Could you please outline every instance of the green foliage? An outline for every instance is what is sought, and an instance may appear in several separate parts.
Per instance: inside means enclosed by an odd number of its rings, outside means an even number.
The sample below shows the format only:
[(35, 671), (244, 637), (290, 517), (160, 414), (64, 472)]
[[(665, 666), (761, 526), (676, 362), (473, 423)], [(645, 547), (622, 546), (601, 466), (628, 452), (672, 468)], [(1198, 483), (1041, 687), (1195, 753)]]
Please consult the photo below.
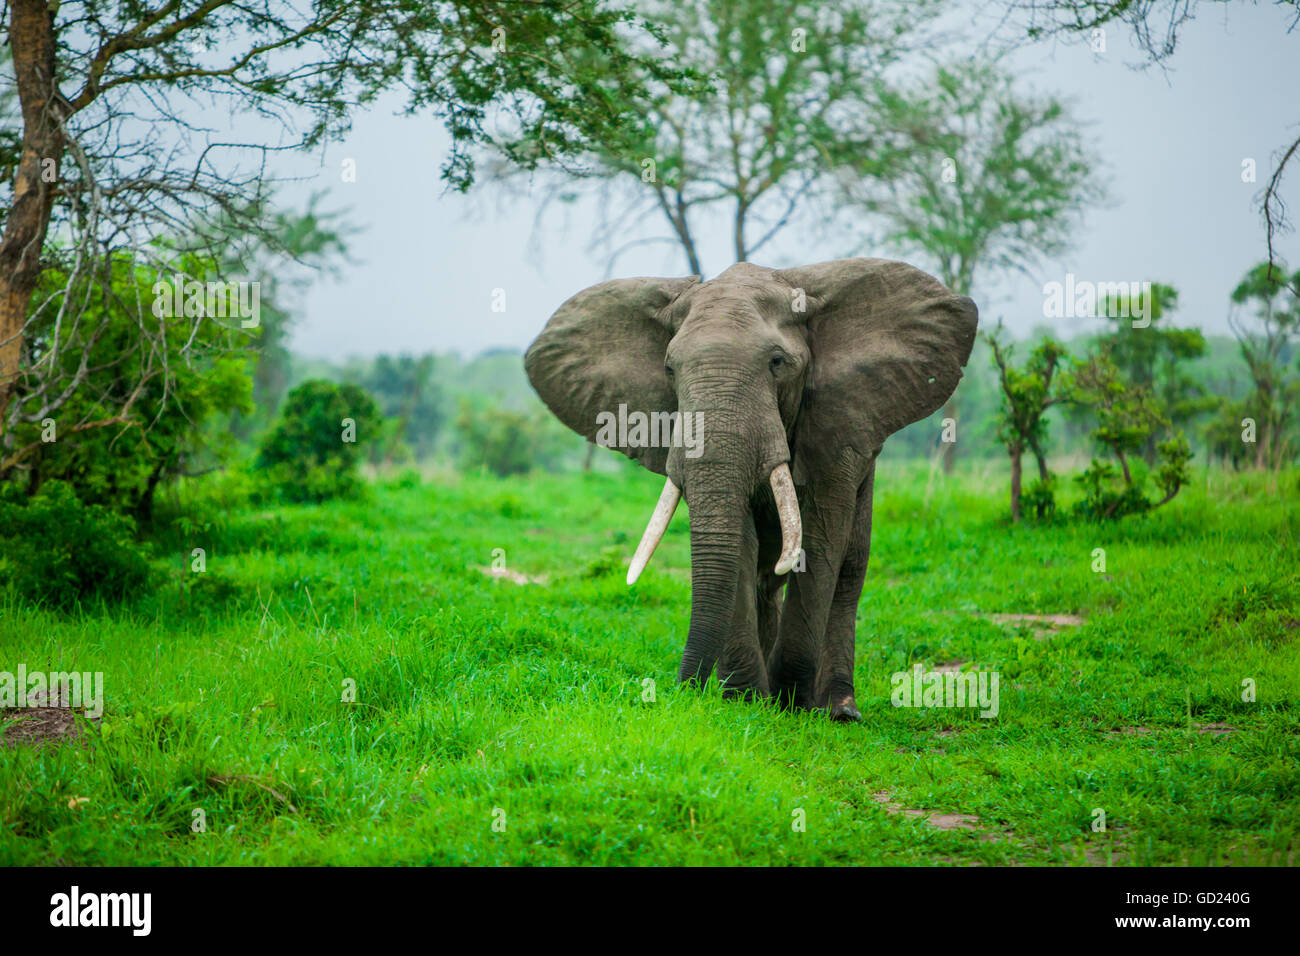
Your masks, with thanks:
[(975, 58), (939, 66), (906, 88), (882, 92), (870, 148), (845, 159), (864, 179), (848, 188), (851, 200), (886, 223), (885, 241), (905, 252), (923, 251), (947, 286), (963, 294), (970, 294), (977, 273), (1023, 268), (1064, 250), (1084, 211), (1104, 194), (1095, 169), (1097, 163), (1068, 108), (1056, 99), (1029, 97), (1015, 90), (1012, 76), (993, 61)]
[[(1074, 366), (1070, 381), (1072, 403), (1094, 416), (1090, 438), (1110, 451), (1121, 469), (1118, 477), (1111, 465), (1097, 460), (1076, 479), (1086, 493), (1075, 512), (1093, 519), (1113, 519), (1159, 507), (1173, 499), (1190, 478), (1188, 464), (1193, 453), (1183, 431), (1172, 426), (1172, 415), (1185, 419), (1209, 406), (1200, 397), (1205, 390), (1177, 367), (1178, 363), (1202, 355), (1206, 345), (1200, 331), (1165, 328), (1156, 324), (1178, 301), (1173, 288), (1153, 282), (1149, 296), (1138, 301), (1110, 298), (1104, 303), (1107, 316), (1126, 316), (1114, 332), (1100, 339), (1097, 352)], [(1156, 482), (1164, 497), (1150, 502), (1143, 492), (1148, 470), (1143, 460), (1157, 466)], [(1132, 326), (1132, 316), (1150, 317), (1149, 326)]]
[(320, 210), (321, 195), (313, 195), (302, 213), (274, 207), (269, 201), (248, 204), (239, 216), (265, 223), (262, 231), (252, 231), (236, 218), (220, 214), (208, 229), (226, 239), (221, 252), (220, 272), (260, 283), (260, 321), (252, 336), (255, 358), (252, 366), (253, 408), (233, 415), (230, 429), (244, 442), (269, 427), (288, 388), (293, 359), (288, 344), (302, 298), (312, 283), (338, 274), (338, 264), (349, 251), (344, 236), (350, 227), (340, 214)]
[(1021, 508), (1040, 521), (1049, 520), (1056, 516), (1055, 476), (1049, 474), (1046, 480), (1036, 478), (1023, 492), (1021, 498)]
[(1248, 320), (1235, 313), (1229, 315), (1229, 323), (1238, 342), (1240, 353), (1249, 370), (1254, 390), (1246, 402), (1247, 415), (1257, 422), (1257, 444), (1255, 458), (1257, 466), (1275, 468), (1293, 458), (1300, 445), (1300, 439), (1296, 434), (1297, 410), (1300, 406), (1300, 328), (1300, 270), (1288, 275), (1284, 268), (1264, 262), (1252, 268), (1233, 291), (1231, 298), (1235, 306), (1252, 306), (1255, 314)]
[[(1178, 329), (1165, 320), (1178, 304), (1178, 290), (1160, 283), (1152, 283), (1149, 295), (1144, 291), (1135, 296), (1121, 297), (1110, 295), (1098, 304), (1098, 312), (1114, 324), (1113, 330), (1101, 337), (1099, 344), (1123, 375), (1125, 382), (1148, 392), (1172, 427), (1188, 427), (1195, 419), (1218, 406), (1221, 401), (1188, 371), (1190, 362), (1206, 354), (1206, 340), (1200, 329)], [(1138, 450), (1150, 464), (1156, 459), (1155, 434), (1150, 434)], [(1150, 324), (1134, 325), (1134, 316), (1146, 316)]]
[(1119, 519), (1127, 515), (1140, 513), (1150, 509), (1150, 503), (1144, 495), (1140, 484), (1133, 484), (1121, 479), (1119, 472), (1111, 462), (1094, 458), (1089, 467), (1074, 479), (1084, 490), (1084, 498), (1075, 504), (1074, 513), (1083, 518), (1093, 520)]
[[(5, 481), (23, 480), (31, 490), (50, 480), (68, 481), (81, 499), (133, 514), (142, 524), (151, 520), (155, 491), (196, 465), (212, 467), (229, 459), (235, 449), (230, 434), (215, 425), (222, 414), (251, 409), (248, 340), (241, 330), (210, 316), (151, 316), (149, 321), (160, 337), (155, 345), (170, 356), (161, 368), (152, 349), (140, 347), (137, 305), (154, 301), (157, 286), (170, 295), (173, 271), (143, 265), (124, 255), (114, 258), (107, 282), (72, 283), (72, 293), (82, 305), (80, 325), (100, 330), (86, 341), (57, 316), (68, 276), (50, 269), (36, 298), (48, 304), (29, 324), (28, 345), (48, 365), (57, 365), (68, 378), (84, 375), (83, 383), (60, 408), (43, 418), (38, 412), (46, 398), (21, 386), (14, 401), (35, 421), (20, 422), (11, 431), (13, 445), (22, 451), (13, 458), (22, 468), (4, 473)], [(195, 256), (180, 256), (173, 265), (182, 275), (202, 281), (215, 276), (212, 263)]]
[(1045, 451), (1047, 428), (1045, 414), (1050, 407), (1067, 399), (1055, 378), (1058, 367), (1067, 354), (1063, 346), (1047, 337), (1034, 348), (1022, 369), (1011, 364), (1013, 348), (1001, 341), (1002, 327), (1000, 322), (995, 331), (984, 336), (991, 349), (993, 363), (998, 370), (1002, 399), (997, 418), (997, 435), (1007, 450), (1012, 462), (1011, 515), (1013, 521), (1020, 518), (1022, 498), (1017, 484), (1023, 452), (1031, 450), (1039, 467), (1039, 482), (1032, 490), (1031, 505), (1037, 518), (1049, 517), (1056, 509), (1051, 475), (1047, 470)]
[(1189, 466), (1191, 450), (1182, 432), (1178, 432), (1158, 444), (1158, 467), (1154, 479), (1164, 495), (1158, 502), (1149, 500), (1144, 491), (1148, 476), (1146, 469), (1132, 466), (1130, 472), (1122, 477), (1112, 463), (1097, 459), (1074, 480), (1084, 489), (1084, 498), (1075, 505), (1075, 514), (1091, 520), (1109, 520), (1149, 511), (1170, 501), (1191, 478)]
[(1159, 467), (1157, 471), (1157, 484), (1164, 493), (1164, 498), (1157, 504), (1162, 504), (1175, 496), (1183, 485), (1191, 480), (1189, 465), (1192, 454), (1188, 441), (1182, 432), (1176, 432), (1169, 438), (1159, 444), (1157, 450)]
[(583, 577), (590, 579), (617, 578), (625, 578), (627, 570), (624, 560), (623, 548), (613, 545), (609, 545), (602, 549), (600, 553), (588, 563), (581, 572)]
[(105, 721), (102, 727), (102, 735), (113, 743), (161, 748), (181, 733), (184, 724), (190, 719), (199, 706), (194, 702), (172, 702), (143, 707), (130, 714)]
[(357, 380), (376, 400), (389, 427), (370, 447), (371, 460), (375, 462), (392, 462), (408, 454), (418, 459), (428, 458), (432, 453), (445, 420), (441, 390), (433, 380), (435, 358), (431, 354), (418, 357), (408, 355), (392, 356), (381, 354), (360, 371)]
[(356, 497), (362, 488), (358, 467), (365, 448), (381, 425), (381, 415), (375, 402), (361, 386), (349, 384), (338, 385), (322, 380), (310, 380), (294, 388), (288, 395), (275, 425), (263, 439), (255, 467), (265, 472), (281, 497), (289, 502), (318, 502), (337, 497)]
[[(636, 5), (665, 42), (636, 38), (634, 48), (664, 66), (685, 68), (708, 81), (671, 85), (644, 71), (643, 92), (624, 106), (632, 122), (625, 137), (592, 141), (588, 156), (598, 175), (583, 177), (591, 183), (620, 182), (631, 198), (664, 215), (663, 225), (681, 248), (689, 271), (704, 271), (690, 220), (705, 210), (726, 208), (736, 259), (750, 259), (804, 209), (804, 200), (850, 162), (872, 167), (883, 137), (878, 102), (888, 71), (920, 46), (942, 8), (935, 0), (916, 0), (905, 5), (861, 0), (841, 0), (832, 10), (812, 0), (646, 0)], [(615, 257), (626, 229), (626, 216), (617, 212), (601, 229), (597, 240)], [(569, 194), (574, 190), (572, 177), (559, 187)]]
[(12, 492), (0, 500), (0, 542), (4, 542), (0, 573), (24, 600), (64, 610), (97, 602), (116, 603), (137, 597), (149, 588), (151, 573), (144, 553), (135, 541), (134, 522), (104, 506), (82, 503), (71, 484), (55, 479), (46, 483), (38, 494), (25, 501)]
[(462, 401), (456, 424), (460, 440), (460, 463), (467, 468), (484, 468), (501, 477), (526, 473), (536, 468), (545, 468), (554, 461), (558, 453), (555, 431), (549, 420), (537, 413), (527, 414), (497, 406), (486, 408), (476, 407), (468, 401)]
[(1104, 345), (1099, 353), (1076, 365), (1071, 378), (1072, 401), (1090, 410), (1096, 419), (1091, 434), (1092, 440), (1112, 451), (1121, 467), (1126, 484), (1132, 484), (1128, 456), (1138, 452), (1160, 428), (1167, 429), (1169, 424), (1162, 407), (1149, 388), (1134, 384), (1126, 378)]
[(1043, 413), (1052, 405), (1064, 400), (1063, 395), (1053, 389), (1053, 378), (1058, 367), (1067, 354), (1063, 346), (1051, 338), (1042, 340), (1032, 351), (1024, 367), (1019, 369), (1009, 364), (1012, 352), (1011, 346), (1002, 346), (995, 336), (988, 336), (1001, 377), (1003, 396), (998, 419), (998, 437), (1008, 449), (1022, 449), (1045, 445), (1048, 425)]
[(1234, 469), (1240, 469), (1251, 458), (1250, 447), (1243, 439), (1244, 422), (1248, 415), (1248, 406), (1246, 402), (1224, 398), (1214, 416), (1205, 427), (1205, 437), (1208, 455), (1213, 458), (1230, 464)]

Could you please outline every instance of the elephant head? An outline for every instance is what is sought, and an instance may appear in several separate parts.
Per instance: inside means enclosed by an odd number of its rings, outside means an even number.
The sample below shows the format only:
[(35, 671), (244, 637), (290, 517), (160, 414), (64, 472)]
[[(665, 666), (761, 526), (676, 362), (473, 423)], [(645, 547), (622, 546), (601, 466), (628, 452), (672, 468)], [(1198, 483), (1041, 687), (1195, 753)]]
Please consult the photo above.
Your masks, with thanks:
[[(848, 626), (847, 676), (842, 617), (850, 596), (854, 612), (865, 568), (874, 460), (887, 436), (939, 408), (956, 388), (973, 343), (978, 318), (974, 303), (904, 262), (856, 257), (780, 271), (740, 262), (715, 278), (634, 278), (603, 282), (573, 296), (558, 309), (525, 356), (526, 371), (537, 393), (562, 422), (588, 439), (614, 446), (667, 480), (627, 576), (630, 585), (643, 570), (683, 495), (691, 516), (692, 610), (679, 679), (705, 679), (715, 667), (730, 693), (781, 694), (799, 705), (829, 707), (836, 716), (857, 716), (852, 699), (852, 612)], [(610, 442), (613, 421), (634, 423)]]

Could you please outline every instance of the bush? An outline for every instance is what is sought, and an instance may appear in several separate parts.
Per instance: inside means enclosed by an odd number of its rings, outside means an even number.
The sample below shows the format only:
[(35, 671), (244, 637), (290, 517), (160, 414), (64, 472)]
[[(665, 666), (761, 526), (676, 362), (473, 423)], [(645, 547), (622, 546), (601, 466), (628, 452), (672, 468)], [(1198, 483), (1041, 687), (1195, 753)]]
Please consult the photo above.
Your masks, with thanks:
[(1253, 454), (1251, 447), (1245, 440), (1245, 428), (1242, 423), (1249, 416), (1247, 402), (1233, 402), (1225, 399), (1212, 420), (1206, 425), (1204, 435), (1209, 456), (1227, 464), (1236, 470), (1250, 464)]
[(373, 440), (383, 425), (377, 405), (361, 387), (351, 384), (337, 385), (320, 379), (305, 381), (288, 394), (278, 420), (262, 442), (256, 467), (267, 474), (280, 497), (290, 502), (318, 502), (340, 497), (356, 497), (363, 487), (357, 469), (367, 443)]
[(1127, 515), (1147, 512), (1160, 507), (1172, 500), (1190, 479), (1189, 463), (1191, 450), (1183, 434), (1179, 432), (1157, 445), (1159, 467), (1155, 474), (1155, 483), (1165, 493), (1159, 501), (1148, 500), (1144, 492), (1149, 475), (1146, 465), (1139, 458), (1130, 462), (1130, 481), (1120, 481), (1117, 469), (1110, 462), (1094, 459), (1089, 468), (1074, 479), (1084, 488), (1085, 498), (1075, 506), (1075, 514), (1091, 520), (1119, 519)]
[(3, 575), (24, 599), (62, 609), (93, 600), (111, 603), (127, 599), (148, 588), (151, 576), (146, 556), (135, 541), (134, 522), (104, 506), (82, 504), (69, 484), (61, 481), (49, 481), (25, 504), (12, 498), (0, 501), (0, 535), (6, 560)]
[[(156, 494), (187, 472), (207, 470), (232, 458), (236, 450), (233, 437), (218, 423), (232, 412), (251, 412), (249, 333), (208, 317), (149, 317), (152, 342), (143, 342), (138, 304), (153, 301), (155, 282), (171, 282), (172, 274), (138, 264), (134, 256), (114, 255), (103, 278), (96, 276), (84, 290), (76, 281), (68, 295), (86, 308), (82, 320), (59, 322), (60, 307), (45, 308), (31, 318), (30, 345), (34, 362), (47, 371), (20, 378), (14, 406), (30, 418), (16, 422), (6, 436), (22, 454), (24, 471), (10, 470), (3, 480), (38, 487), (51, 480), (70, 482), (80, 500), (131, 514), (141, 527), (151, 523)], [(34, 421), (29, 416), (77, 376), (79, 367), (86, 377), (54, 416)], [(54, 268), (46, 273), (37, 300), (58, 302), (69, 276)], [(180, 258), (176, 268), (202, 280), (215, 278), (216, 264), (189, 256)], [(42, 382), (55, 388), (45, 395)]]
[(1156, 482), (1164, 493), (1164, 498), (1154, 506), (1157, 507), (1176, 496), (1181, 487), (1192, 479), (1188, 464), (1192, 456), (1190, 447), (1184, 435), (1180, 432), (1157, 445), (1157, 455), (1160, 466), (1156, 475)]
[(544, 468), (556, 461), (558, 441), (546, 418), (501, 408), (477, 409), (463, 400), (456, 422), (461, 441), (461, 464), (470, 468), (483, 467), (500, 477), (526, 473), (536, 468)]
[(1143, 493), (1141, 484), (1129, 485), (1120, 480), (1118, 469), (1108, 461), (1093, 459), (1089, 467), (1074, 479), (1083, 487), (1084, 498), (1075, 505), (1075, 514), (1090, 520), (1118, 519), (1130, 514), (1140, 513), (1149, 510), (1151, 506)]
[(1046, 480), (1035, 480), (1023, 493), (1021, 497), (1021, 505), (1023, 513), (1032, 514), (1037, 520), (1049, 520), (1054, 517), (1056, 512), (1055, 489), (1055, 476), (1049, 474)]

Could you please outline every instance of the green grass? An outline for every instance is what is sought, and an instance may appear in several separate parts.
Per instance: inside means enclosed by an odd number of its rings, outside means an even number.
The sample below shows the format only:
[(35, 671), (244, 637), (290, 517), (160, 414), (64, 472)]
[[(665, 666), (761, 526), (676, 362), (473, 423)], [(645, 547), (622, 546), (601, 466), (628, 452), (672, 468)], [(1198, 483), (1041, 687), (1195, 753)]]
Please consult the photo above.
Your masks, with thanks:
[[(214, 511), (215, 520), (176, 525), (158, 541), (161, 589), (123, 608), (64, 615), (25, 607), (11, 594), (0, 609), (0, 668), (104, 671), (106, 715), (86, 746), (0, 747), (0, 864), (1291, 864), (1300, 848), (1300, 513), (1295, 477), (1206, 475), (1160, 512), (1110, 525), (1006, 525), (1004, 479), (970, 473), (931, 482), (924, 468), (884, 463), (878, 476), (872, 558), (859, 615), (856, 683), (865, 723), (852, 727), (674, 686), (689, 610), (687, 517), (683, 508), (646, 574), (629, 590), (623, 571), (661, 485), (647, 472), (497, 480), (479, 477), (375, 485), (368, 503)], [(957, 659), (997, 669), (1001, 682), (1000, 716), (988, 721), (969, 711), (891, 707), (891, 673)], [(1082, 614), (1086, 623), (1047, 637), (988, 619), (995, 612)], [(977, 817), (974, 829), (945, 830), (898, 808)], [(498, 548), (508, 568), (546, 584), (486, 577)], [(206, 548), (207, 573), (189, 572), (191, 548)], [(1106, 573), (1093, 572), (1094, 548), (1105, 549)], [(1257, 701), (1242, 701), (1243, 679), (1254, 680)], [(346, 682), (355, 681), (357, 702), (341, 702)], [(1095, 809), (1105, 810), (1106, 831), (1092, 830)], [(191, 832), (196, 809), (205, 814), (206, 832)]]

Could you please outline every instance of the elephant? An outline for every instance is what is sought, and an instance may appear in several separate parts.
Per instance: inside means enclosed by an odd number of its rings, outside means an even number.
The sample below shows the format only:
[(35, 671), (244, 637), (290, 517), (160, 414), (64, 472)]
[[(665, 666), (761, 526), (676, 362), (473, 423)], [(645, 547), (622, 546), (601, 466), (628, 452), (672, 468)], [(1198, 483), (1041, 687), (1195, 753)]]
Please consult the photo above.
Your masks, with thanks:
[[(726, 697), (776, 700), (781, 706), (826, 712), (835, 721), (861, 721), (854, 690), (856, 614), (868, 562), (875, 464), (887, 436), (939, 409), (956, 389), (973, 346), (978, 320), (976, 303), (905, 262), (878, 258), (846, 258), (798, 268), (772, 269), (741, 261), (714, 278), (627, 278), (600, 282), (562, 303), (524, 355), (527, 375), (538, 396), (566, 426), (593, 441), (614, 413), (676, 423), (670, 441), (626, 441), (617, 449), (667, 480), (626, 576), (631, 586), (645, 567), (684, 496), (690, 523), (691, 610), (678, 681), (700, 684), (715, 672)], [(693, 450), (681, 440), (682, 423), (698, 422), (703, 434)]]

